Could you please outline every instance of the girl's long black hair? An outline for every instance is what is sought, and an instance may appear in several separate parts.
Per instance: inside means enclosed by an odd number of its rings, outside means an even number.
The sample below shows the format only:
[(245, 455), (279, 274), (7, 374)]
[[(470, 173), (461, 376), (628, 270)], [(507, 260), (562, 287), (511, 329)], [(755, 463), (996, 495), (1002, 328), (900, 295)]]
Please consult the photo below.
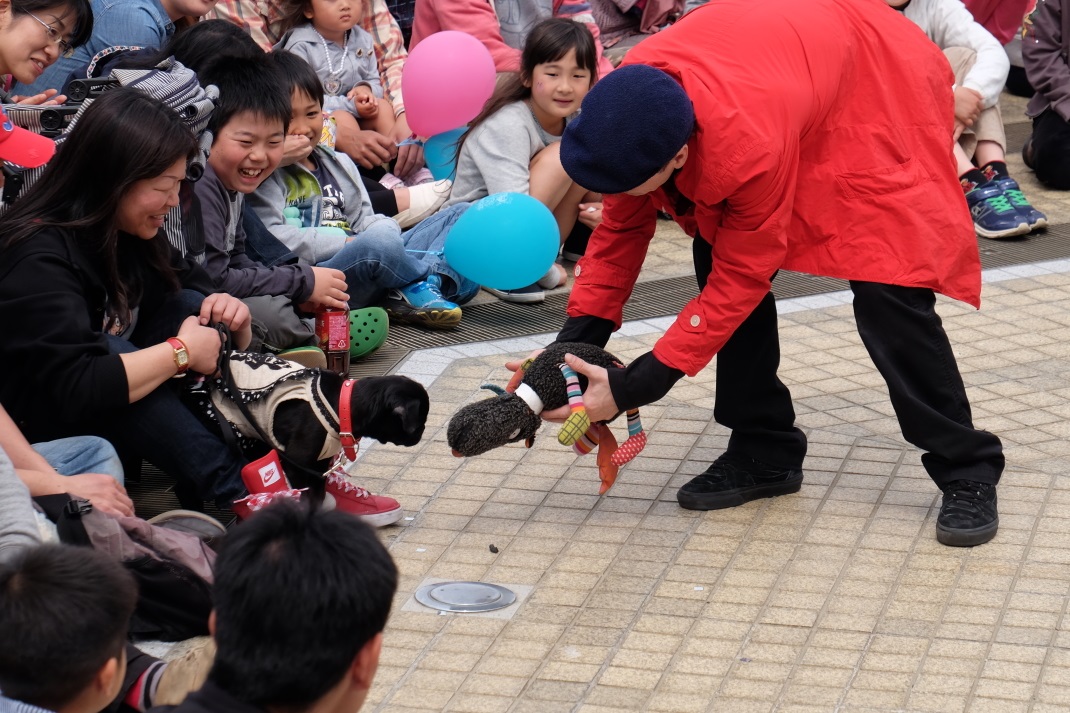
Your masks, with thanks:
[(560, 59), (571, 50), (575, 50), (577, 64), (590, 72), (592, 86), (597, 79), (598, 59), (594, 38), (585, 24), (562, 18), (554, 18), (540, 21), (529, 33), (522, 52), (520, 72), (500, 84), (477, 117), (469, 125), (469, 129), (457, 143), (457, 156), (465, 140), (472, 135), (474, 130), (492, 115), (509, 104), (531, 97), (531, 83), (535, 68), (539, 64), (551, 63)]

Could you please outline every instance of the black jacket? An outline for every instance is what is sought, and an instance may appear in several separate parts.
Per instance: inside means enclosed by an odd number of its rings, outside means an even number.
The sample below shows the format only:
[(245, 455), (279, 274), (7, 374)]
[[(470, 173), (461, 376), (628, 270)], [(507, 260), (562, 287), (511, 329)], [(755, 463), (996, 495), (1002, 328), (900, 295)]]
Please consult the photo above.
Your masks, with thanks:
[[(78, 236), (69, 231), (45, 229), (0, 253), (0, 401), (32, 441), (53, 439), (80, 432), (76, 426), (128, 405), (129, 391), (125, 370), (118, 355), (110, 354), (103, 329), (106, 315), (107, 293), (100, 263), (80, 247)], [(167, 284), (144, 263), (135, 261), (132, 267), (146, 275), (139, 307), (138, 321), (148, 319), (167, 297)], [(182, 286), (206, 294), (217, 291), (205, 273), (192, 262), (173, 252), (172, 265)], [(120, 244), (138, 238), (120, 235)]]

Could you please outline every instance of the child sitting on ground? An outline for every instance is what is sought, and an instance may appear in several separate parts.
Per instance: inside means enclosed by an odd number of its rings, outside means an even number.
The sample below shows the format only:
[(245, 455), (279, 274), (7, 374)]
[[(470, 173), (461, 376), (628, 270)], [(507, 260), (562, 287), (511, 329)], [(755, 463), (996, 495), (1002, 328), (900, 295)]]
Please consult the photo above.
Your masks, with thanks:
[[(435, 326), (454, 326), (460, 321), (461, 308), (441, 297), (434, 285), (425, 282), (426, 270), (417, 275), (400, 274), (391, 269), (397, 252), (404, 252), (399, 241), (389, 254), (374, 251), (380, 242), (352, 240), (346, 232), (338, 231), (330, 245), (331, 249), (304, 253), (301, 263), (265, 267), (245, 255), (245, 234), (241, 218), (244, 195), (253, 193), (278, 167), (292, 110), (286, 78), (267, 56), (254, 59), (235, 58), (225, 63), (217, 63), (202, 73), (201, 82), (218, 86), (220, 98), (209, 127), (215, 138), (204, 176), (196, 184), (206, 243), (204, 267), (217, 285), (247, 302), (255, 320), (266, 327), (265, 344), (276, 350), (287, 350), (314, 343), (313, 327), (304, 316), (322, 306), (344, 309), (351, 296), (346, 292), (348, 283), (364, 291), (354, 295), (350, 308), (371, 306), (361, 301), (362, 295), (399, 288), (399, 294), (408, 295), (406, 318)], [(399, 233), (396, 222), (382, 219), (389, 229)]]
[(1006, 138), (998, 102), (1009, 71), (1009, 61), (1001, 45), (984, 27), (977, 23), (959, 0), (885, 0), (888, 4), (920, 27), (944, 52), (955, 74), (955, 138), (954, 151), (961, 183), (973, 218), (976, 234), (989, 239), (1022, 235), (1047, 226), (1046, 216), (1032, 206), (1024, 196), (1017, 182), (1009, 176), (1005, 160)]
[[(597, 56), (593, 37), (586, 27), (571, 20), (549, 19), (537, 24), (528, 36), (521, 58), (521, 73), (511, 77), (497, 90), (459, 143), (456, 177), (448, 204), (475, 201), (488, 195), (504, 192), (530, 193), (553, 211), (563, 238), (573, 230), (582, 209), (585, 216), (600, 215), (601, 203), (581, 203), (589, 192), (570, 179), (562, 168), (559, 156), (559, 141), (567, 123), (579, 111), (581, 102), (597, 78)], [(555, 263), (547, 274), (535, 284), (514, 290), (485, 289), (503, 300), (518, 303), (536, 303), (545, 300), (544, 290), (562, 286), (568, 278), (564, 268)]]
[[(273, 49), (289, 51), (305, 59), (313, 68), (320, 80), (325, 95), (323, 107), (339, 124), (343, 131), (371, 130), (386, 136), (394, 135), (395, 115), (391, 103), (384, 98), (372, 36), (360, 24), (367, 4), (361, 0), (286, 0), (283, 6), (285, 34)], [(430, 172), (424, 169), (407, 178), (406, 185), (415, 185), (432, 179)]]
[(1037, 178), (1048, 187), (1060, 190), (1070, 190), (1070, 79), (1070, 34), (1067, 30), (1070, 19), (1070, 0), (1048, 0), (1037, 4), (1034, 12), (1027, 18), (1022, 46), (1022, 56), (1029, 81), (1036, 90), (1027, 107), (1026, 113), (1033, 119), (1033, 131), (1023, 150), (1023, 161), (1035, 170)]
[(256, 189), (281, 161), (290, 107), (279, 85), (278, 76), (264, 56), (259, 58), (236, 58), (213, 66), (200, 77), (202, 84), (216, 84), (221, 95), (208, 127), (214, 138), (204, 175), (195, 185), (205, 242), (204, 268), (217, 286), (247, 303), (255, 321), (265, 327), (264, 346), (280, 351), (314, 344), (313, 328), (297, 315), (325, 307), (346, 309), (346, 278), (339, 269), (296, 264), (265, 267), (245, 255), (245, 237), (241, 218), (244, 196)]
[(279, 502), (257, 513), (226, 537), (217, 560), (213, 590), (214, 611), (209, 623), (218, 649), (206, 684), (172, 711), (176, 713), (205, 713), (209, 711), (314, 711), (355, 713), (363, 704), (371, 687), (380, 655), (384, 630), (397, 586), (398, 571), (390, 555), (369, 526), (339, 511), (311, 510), (297, 503)]
[(269, 60), (280, 72), (280, 88), (291, 96), (290, 134), (304, 134), (315, 147), (308, 157), (290, 166), (280, 167), (249, 197), (249, 204), (272, 235), (302, 260), (313, 264), (352, 265), (345, 268), (351, 306), (378, 304), (385, 308), (394, 321), (416, 323), (431, 327), (453, 327), (462, 315), (455, 303), (464, 303), (478, 292), (478, 285), (458, 275), (440, 255), (448, 231), (468, 206), (460, 203), (435, 215), (403, 234), (396, 221), (373, 213), (355, 164), (345, 155), (317, 144), (322, 126), (321, 103), (324, 94), (313, 68), (298, 56), (284, 52), (271, 53)]
[(0, 568), (0, 668), (0, 711), (95, 713), (108, 707), (132, 682), (126, 681), (127, 667), (126, 636), (130, 618), (135, 608), (137, 590), (133, 577), (115, 559), (89, 548), (50, 545), (31, 548)]

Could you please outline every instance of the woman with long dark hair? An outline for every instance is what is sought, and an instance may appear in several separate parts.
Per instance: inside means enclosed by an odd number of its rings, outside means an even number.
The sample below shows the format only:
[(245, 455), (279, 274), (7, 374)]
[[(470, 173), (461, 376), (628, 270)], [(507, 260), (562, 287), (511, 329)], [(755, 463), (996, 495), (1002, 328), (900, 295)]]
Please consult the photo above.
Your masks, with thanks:
[(178, 202), (178, 188), (197, 145), (178, 115), (154, 99), (132, 88), (115, 88), (100, 96), (82, 115), (59, 152), (33, 187), (0, 220), (0, 322), (5, 332), (0, 344), (0, 400), (32, 440), (44, 440), (73, 435), (97, 434), (111, 440), (127, 463), (143, 458), (195, 488), (202, 497), (227, 505), (244, 492), (240, 477), (241, 461), (184, 406), (167, 382), (187, 370), (214, 374), (222, 343), (213, 325), (221, 321), (232, 329), (239, 347), (250, 339), (250, 313), (240, 300), (217, 292), (201, 269), (172, 250), (161, 232), (164, 215)]

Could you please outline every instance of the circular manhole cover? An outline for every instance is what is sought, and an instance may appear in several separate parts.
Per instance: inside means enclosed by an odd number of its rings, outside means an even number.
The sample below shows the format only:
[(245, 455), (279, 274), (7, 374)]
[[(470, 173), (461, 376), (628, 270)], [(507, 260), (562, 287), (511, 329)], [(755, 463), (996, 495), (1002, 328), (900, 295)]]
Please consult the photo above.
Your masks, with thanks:
[(423, 586), (415, 592), (415, 597), (418, 602), (433, 609), (450, 612), (486, 612), (508, 607), (516, 601), (516, 595), (510, 590), (499, 585), (476, 582), (445, 582)]

